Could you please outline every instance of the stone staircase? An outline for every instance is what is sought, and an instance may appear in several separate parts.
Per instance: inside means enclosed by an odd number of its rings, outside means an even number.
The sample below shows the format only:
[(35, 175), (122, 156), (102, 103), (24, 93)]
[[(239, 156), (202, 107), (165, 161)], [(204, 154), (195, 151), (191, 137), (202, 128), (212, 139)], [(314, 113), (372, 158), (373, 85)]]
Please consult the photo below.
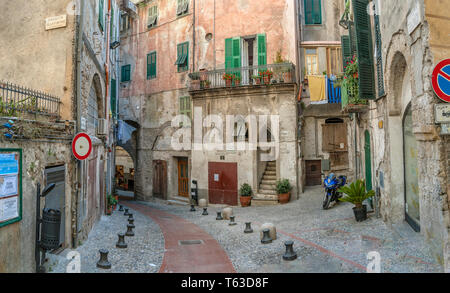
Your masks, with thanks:
[(276, 191), (276, 183), (277, 179), (276, 170), (276, 161), (267, 162), (266, 168), (263, 174), (258, 190), (257, 194), (253, 197), (252, 202), (252, 206), (271, 205), (278, 204), (278, 197)]

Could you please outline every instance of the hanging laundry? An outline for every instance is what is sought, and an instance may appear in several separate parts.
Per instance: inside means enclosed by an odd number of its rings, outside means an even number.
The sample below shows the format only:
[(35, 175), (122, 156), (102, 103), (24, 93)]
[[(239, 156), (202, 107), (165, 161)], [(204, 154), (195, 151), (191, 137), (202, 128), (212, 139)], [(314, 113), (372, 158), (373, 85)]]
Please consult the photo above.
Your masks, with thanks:
[(119, 120), (118, 123), (119, 123), (118, 128), (118, 140), (123, 144), (127, 143), (130, 139), (132, 134), (136, 129), (136, 128), (132, 126), (121, 120)]
[(325, 75), (311, 75), (309, 76), (308, 77), (308, 81), (310, 94), (311, 104), (324, 104), (328, 103), (326, 91), (326, 84), (327, 80)]

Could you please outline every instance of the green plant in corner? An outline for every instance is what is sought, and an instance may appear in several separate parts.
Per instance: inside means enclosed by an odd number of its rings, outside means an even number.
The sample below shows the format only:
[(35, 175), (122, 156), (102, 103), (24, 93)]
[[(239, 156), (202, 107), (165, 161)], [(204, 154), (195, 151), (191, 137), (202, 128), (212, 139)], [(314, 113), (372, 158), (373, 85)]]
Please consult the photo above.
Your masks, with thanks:
[(239, 192), (240, 196), (247, 197), (248, 197), (252, 196), (253, 192), (251, 186), (249, 184), (245, 183), (243, 184), (242, 184), (239, 190)]
[(110, 207), (116, 205), (118, 202), (112, 194), (108, 194), (107, 197), (108, 206)]
[(338, 191), (343, 193), (347, 195), (346, 196), (342, 198), (339, 199), (340, 201), (345, 202), (349, 202), (355, 205), (356, 208), (362, 208), (363, 204), (364, 201), (374, 196), (376, 192), (372, 191), (374, 190), (366, 191), (365, 185), (365, 181), (363, 180), (358, 179), (358, 180), (352, 183), (348, 186), (341, 187)]
[(278, 180), (276, 183), (276, 188), (277, 194), (284, 194), (290, 192), (292, 188), (288, 179), (281, 179), (283, 180)]

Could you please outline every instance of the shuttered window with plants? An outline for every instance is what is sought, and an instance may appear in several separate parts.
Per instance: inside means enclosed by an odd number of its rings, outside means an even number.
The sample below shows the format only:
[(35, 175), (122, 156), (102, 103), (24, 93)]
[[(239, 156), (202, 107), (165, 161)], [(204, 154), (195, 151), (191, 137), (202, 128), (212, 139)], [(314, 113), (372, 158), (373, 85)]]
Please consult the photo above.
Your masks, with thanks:
[(155, 5), (155, 6), (150, 7), (148, 11), (148, 22), (147, 27), (150, 28), (154, 27), (157, 25), (158, 13), (158, 6)]
[(239, 37), (235, 37), (233, 38), (229, 38), (225, 40), (225, 64), (226, 74), (230, 74), (233, 75), (233, 80), (237, 77), (241, 78), (240, 70), (229, 70), (227, 69), (240, 68), (241, 66), (241, 38)]
[(101, 30), (103, 31), (104, 29), (104, 0), (99, 0), (99, 5), (98, 18), (98, 22)]
[(353, 12), (355, 28), (357, 56), (358, 78), (359, 97), (362, 99), (375, 99), (375, 94), (374, 69), (372, 42), (371, 27), (370, 15), (367, 12), (367, 8), (370, 0), (353, 0)]
[(176, 66), (177, 64), (178, 72), (184, 72), (188, 70), (189, 52), (189, 42), (185, 42), (177, 45), (177, 59), (175, 63)]
[(178, 0), (177, 7), (177, 16), (181, 16), (187, 14), (189, 9), (189, 1), (191, 0)]
[(131, 79), (131, 65), (123, 65), (121, 69), (121, 82), (129, 82)]
[(152, 79), (156, 78), (156, 73), (157, 69), (156, 64), (156, 52), (152, 52), (147, 55), (147, 79)]
[(322, 24), (321, 2), (321, 1), (322, 0), (304, 0), (305, 23), (307, 25), (317, 25)]
[(350, 36), (348, 35), (345, 35), (341, 36), (342, 53), (343, 63), (343, 70), (345, 73), (348, 64), (352, 61), (353, 54), (352, 52)]

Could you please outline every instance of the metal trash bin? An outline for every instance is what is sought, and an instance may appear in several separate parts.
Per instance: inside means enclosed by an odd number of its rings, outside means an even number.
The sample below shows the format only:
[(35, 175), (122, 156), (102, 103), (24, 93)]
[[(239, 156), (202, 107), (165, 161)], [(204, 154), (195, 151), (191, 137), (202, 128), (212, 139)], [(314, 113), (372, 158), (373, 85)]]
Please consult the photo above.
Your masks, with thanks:
[(50, 250), (55, 249), (59, 247), (60, 230), (61, 220), (61, 213), (59, 210), (49, 209), (44, 209), (43, 212), (41, 231), (41, 241), (40, 239), (41, 248), (45, 250)]

